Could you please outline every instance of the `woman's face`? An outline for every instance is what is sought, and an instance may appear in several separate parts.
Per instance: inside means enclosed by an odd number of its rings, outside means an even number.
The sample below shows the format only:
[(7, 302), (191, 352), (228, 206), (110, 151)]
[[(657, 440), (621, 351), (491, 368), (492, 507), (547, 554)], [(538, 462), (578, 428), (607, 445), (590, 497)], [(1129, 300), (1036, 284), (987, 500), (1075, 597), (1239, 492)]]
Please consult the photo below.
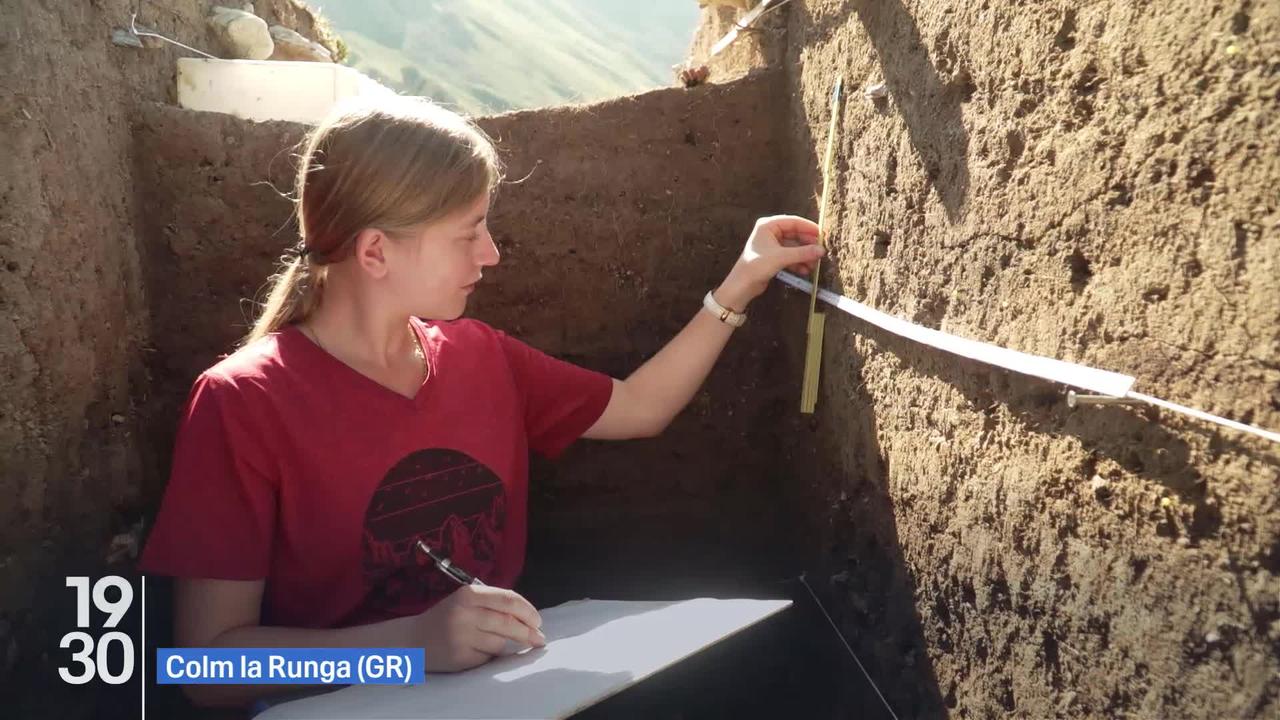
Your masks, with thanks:
[(387, 280), (393, 293), (406, 303), (409, 314), (430, 319), (451, 320), (461, 316), (465, 309), (468, 297), (475, 289), (485, 267), (496, 265), (501, 258), (486, 225), (491, 193), (487, 192), (472, 204), (419, 230), (417, 236), (405, 242), (391, 243), (394, 259), (389, 258)]

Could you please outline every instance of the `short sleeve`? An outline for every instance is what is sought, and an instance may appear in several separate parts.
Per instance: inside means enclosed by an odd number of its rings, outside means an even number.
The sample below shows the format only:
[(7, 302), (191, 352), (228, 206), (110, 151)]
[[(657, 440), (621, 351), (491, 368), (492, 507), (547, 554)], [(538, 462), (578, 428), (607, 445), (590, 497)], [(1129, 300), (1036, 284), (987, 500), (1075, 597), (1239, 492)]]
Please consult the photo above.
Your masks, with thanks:
[(239, 389), (229, 380), (207, 373), (198, 378), (188, 398), (176, 438), (171, 472), (162, 503), (142, 556), (139, 569), (144, 573), (181, 577), (241, 580), (263, 579), (268, 575), (276, 509), (276, 485), (268, 471), (268, 465)]
[(603, 415), (612, 395), (613, 379), (608, 375), (583, 368), (547, 355), (499, 331), (499, 338), (523, 400), (526, 431), (530, 447), (533, 451), (550, 458), (556, 457), (583, 434)]

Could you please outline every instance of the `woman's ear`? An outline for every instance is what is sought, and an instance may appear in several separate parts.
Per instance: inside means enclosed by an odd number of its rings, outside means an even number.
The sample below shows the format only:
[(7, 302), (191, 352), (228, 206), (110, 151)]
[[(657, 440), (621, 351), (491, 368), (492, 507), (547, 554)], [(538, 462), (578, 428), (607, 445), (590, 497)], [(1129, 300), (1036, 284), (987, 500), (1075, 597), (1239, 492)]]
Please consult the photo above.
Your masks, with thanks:
[(381, 279), (388, 273), (386, 252), (389, 239), (384, 232), (375, 228), (366, 228), (356, 235), (354, 243), (354, 258), (358, 266), (373, 277)]

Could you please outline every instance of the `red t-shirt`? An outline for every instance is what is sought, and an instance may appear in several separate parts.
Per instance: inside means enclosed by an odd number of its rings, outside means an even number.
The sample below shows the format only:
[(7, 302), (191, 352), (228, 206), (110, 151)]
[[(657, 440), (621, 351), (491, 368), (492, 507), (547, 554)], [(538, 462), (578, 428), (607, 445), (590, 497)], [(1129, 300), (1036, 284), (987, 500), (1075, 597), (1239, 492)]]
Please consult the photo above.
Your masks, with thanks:
[(262, 624), (319, 628), (357, 625), (423, 611), (458, 586), (413, 549), (417, 538), (448, 555), (454, 563), (493, 586), (512, 587), (525, 557), (528, 452), (557, 456), (601, 416), (611, 396), (612, 378), (554, 359), (478, 321), (414, 322), (431, 371), (413, 400), (368, 379), (312, 343), (295, 326), (275, 333), (224, 359), (199, 377), (191, 392), (177, 436), (169, 485), (139, 565), (144, 573), (196, 578), (265, 580)]

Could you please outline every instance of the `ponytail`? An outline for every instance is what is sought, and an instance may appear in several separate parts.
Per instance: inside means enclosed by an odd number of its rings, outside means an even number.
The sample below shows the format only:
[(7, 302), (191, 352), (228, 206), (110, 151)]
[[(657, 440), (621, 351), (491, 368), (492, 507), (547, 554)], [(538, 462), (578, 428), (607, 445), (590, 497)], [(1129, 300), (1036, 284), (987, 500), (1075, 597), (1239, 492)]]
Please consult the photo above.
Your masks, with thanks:
[(323, 265), (315, 265), (304, 253), (292, 253), (283, 259), (279, 271), (268, 280), (267, 296), (249, 333), (240, 343), (240, 347), (248, 345), (291, 324), (303, 321), (319, 306), (326, 269)]

